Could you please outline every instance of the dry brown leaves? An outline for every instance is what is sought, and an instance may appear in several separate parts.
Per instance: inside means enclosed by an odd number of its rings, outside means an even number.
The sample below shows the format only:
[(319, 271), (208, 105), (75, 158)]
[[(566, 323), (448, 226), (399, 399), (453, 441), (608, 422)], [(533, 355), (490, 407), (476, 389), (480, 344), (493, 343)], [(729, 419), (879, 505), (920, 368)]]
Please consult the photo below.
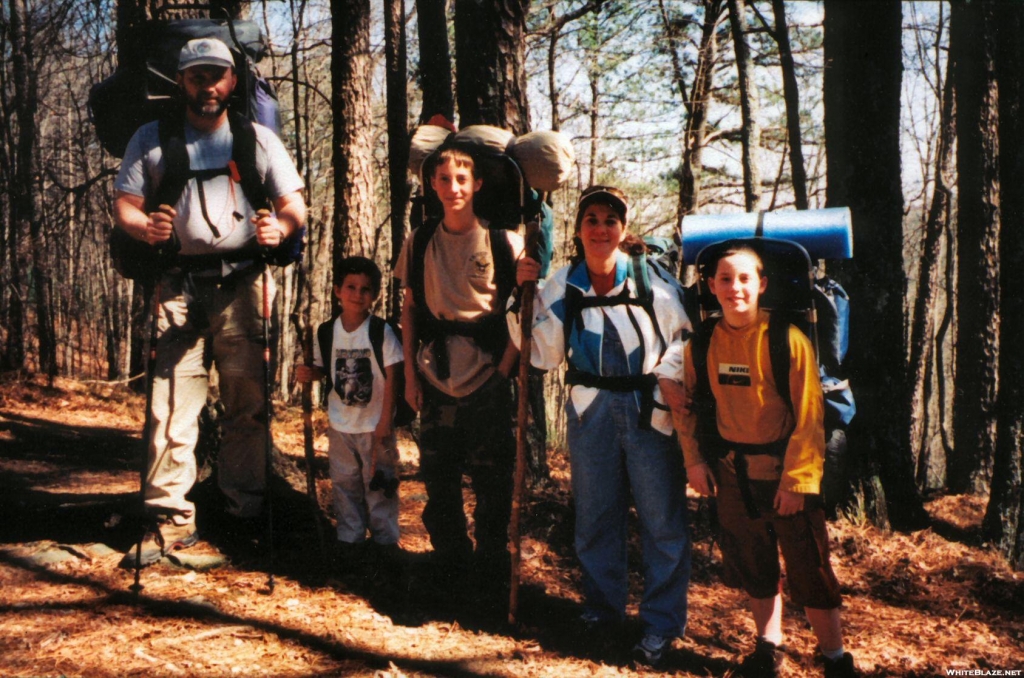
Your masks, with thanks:
[[(548, 640), (565, 617), (536, 617), (516, 636), (497, 631), (467, 630), (457, 619), (435, 615), (404, 626), (341, 578), (316, 583), (302, 577), (278, 576), (274, 595), (265, 594), (266, 573), (231, 565), (199, 573), (161, 564), (143, 571), (144, 591), (137, 602), (128, 593), (133, 573), (116, 568), (119, 554), (74, 545), (64, 550), (44, 542), (0, 544), (0, 675), (9, 676), (359, 676), (389, 678), (432, 675), (563, 676), (630, 676), (650, 672), (581, 658)], [(842, 521), (831, 524), (834, 566), (843, 586), (846, 645), (866, 674), (878, 676), (944, 676), (946, 669), (1024, 669), (1024, 579), (976, 541), (984, 499), (945, 496), (928, 503), (934, 528), (910, 534), (884, 534), (872, 527)], [(106, 431), (135, 432), (141, 422), (140, 400), (123, 389), (60, 381), (51, 389), (32, 381), (0, 383), (0, 472), (7, 478), (44, 476), (32, 493), (131, 493), (138, 487), (135, 472), (71, 468), (60, 474), (60, 457), (8, 453), (16, 439), (15, 421), (47, 422), (94, 436)], [(726, 675), (753, 643), (751, 623), (741, 595), (718, 584), (718, 553), (698, 520), (688, 638), (678, 641), (668, 673), (678, 675)], [(568, 469), (563, 455), (552, 455), (554, 486), (532, 496), (523, 549), (524, 582), (569, 606), (579, 599), (578, 573), (572, 560), (567, 487)], [(420, 520), (425, 493), (415, 476), (416, 452), (407, 443), (403, 448), (402, 547), (411, 553), (426, 553), (430, 547)], [(786, 676), (821, 675), (812, 658), (815, 641), (799, 610), (786, 605)], [(302, 425), (297, 411), (280, 408), (274, 438), (289, 455), (302, 456)], [(330, 503), (330, 482), (322, 477), (317, 483), (322, 506)], [(56, 556), (50, 561), (33, 560), (40, 552)], [(636, 614), (637, 579), (630, 613)], [(17, 506), (7, 501), (0, 508), (13, 511)], [(318, 455), (326, 453), (320, 437)]]

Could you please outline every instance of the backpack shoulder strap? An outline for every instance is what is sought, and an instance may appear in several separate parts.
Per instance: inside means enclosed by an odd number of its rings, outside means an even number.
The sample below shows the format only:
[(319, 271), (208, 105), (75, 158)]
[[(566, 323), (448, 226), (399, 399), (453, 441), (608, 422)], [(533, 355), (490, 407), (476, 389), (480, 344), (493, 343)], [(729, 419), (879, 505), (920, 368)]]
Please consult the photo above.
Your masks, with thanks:
[(321, 358), (324, 364), (323, 368), (326, 378), (328, 392), (333, 388), (333, 368), (331, 364), (332, 360), (333, 328), (334, 318), (319, 325), (316, 334), (321, 353)]
[(790, 324), (783, 314), (770, 313), (769, 317), (768, 334), (769, 354), (772, 372), (778, 393), (792, 413), (793, 407), (792, 397), (789, 386), (789, 378), (791, 357), (789, 339), (789, 330)]
[(371, 315), (369, 319), (369, 338), (375, 359), (382, 375), (386, 375), (383, 354), (383, 348), (385, 332), (385, 320), (375, 315)]
[(494, 279), (497, 289), (499, 310), (503, 313), (506, 302), (515, 286), (515, 260), (506, 230), (496, 230), (492, 229), (489, 233), (489, 237), (494, 271)]
[(235, 112), (230, 112), (228, 117), (233, 139), (231, 162), (234, 169), (232, 173), (232, 179), (238, 181), (244, 195), (254, 210), (269, 207), (270, 199), (265, 189), (263, 180), (259, 174), (256, 163), (256, 152), (257, 140), (255, 128), (251, 121)]
[(657, 337), (661, 345), (661, 353), (664, 354), (668, 347), (654, 309), (654, 294), (650, 276), (650, 268), (653, 264), (648, 258), (645, 252), (631, 254), (629, 272), (629, 276), (633, 279), (639, 304), (649, 316)]
[(715, 327), (720, 319), (719, 317), (712, 317), (704, 320), (698, 331), (693, 333), (690, 340), (692, 362), (694, 366), (696, 378), (695, 398), (700, 397), (709, 397), (713, 400), (713, 393), (710, 386), (710, 377), (708, 373), (708, 354), (710, 343)]
[(711, 339), (720, 317), (712, 317), (704, 320), (698, 329), (690, 338), (691, 357), (695, 371), (696, 381), (693, 397), (693, 409), (697, 415), (697, 434), (701, 441), (702, 451), (709, 462), (721, 452), (718, 443), (720, 439), (717, 426), (717, 405), (711, 385), (711, 380), (708, 371), (708, 355)]
[(426, 311), (426, 304), (424, 290), (424, 261), (427, 248), (440, 222), (437, 218), (426, 221), (415, 232), (412, 245), (412, 258), (409, 279), (409, 286), (413, 294), (415, 303), (421, 310)]
[(161, 118), (158, 123), (158, 137), (164, 164), (164, 170), (160, 183), (153, 194), (147, 207), (147, 211), (153, 211), (162, 204), (174, 206), (182, 194), (190, 176), (190, 162), (186, 146), (184, 131), (184, 118), (179, 116)]

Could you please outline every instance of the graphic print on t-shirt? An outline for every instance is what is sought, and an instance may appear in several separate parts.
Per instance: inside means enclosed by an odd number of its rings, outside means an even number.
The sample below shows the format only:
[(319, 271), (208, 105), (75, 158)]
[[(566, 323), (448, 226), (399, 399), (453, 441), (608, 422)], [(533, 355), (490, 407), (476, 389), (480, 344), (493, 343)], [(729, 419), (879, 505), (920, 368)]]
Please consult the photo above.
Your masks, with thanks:
[(479, 279), (488, 281), (492, 278), (491, 268), (492, 264), (490, 251), (485, 250), (473, 254), (468, 262), (467, 273), (468, 277), (475, 279)]
[(373, 387), (373, 377), (371, 363), (371, 349), (339, 349), (335, 351), (334, 387), (344, 406), (366, 408), (372, 399)]
[(751, 386), (750, 366), (742, 365), (720, 363), (718, 367), (718, 379), (720, 385), (745, 386)]

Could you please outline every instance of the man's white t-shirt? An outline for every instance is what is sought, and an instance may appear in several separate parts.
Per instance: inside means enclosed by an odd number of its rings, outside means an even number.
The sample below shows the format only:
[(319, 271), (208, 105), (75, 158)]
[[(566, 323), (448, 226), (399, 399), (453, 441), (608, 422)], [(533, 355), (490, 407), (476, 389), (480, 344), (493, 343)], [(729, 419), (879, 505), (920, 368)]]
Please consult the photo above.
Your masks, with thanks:
[[(180, 242), (181, 254), (192, 255), (234, 252), (249, 244), (256, 234), (251, 219), (255, 212), (238, 185), (227, 174), (204, 179), (202, 194), (196, 178), (190, 178), (175, 206), (177, 214), (173, 221), (175, 232)], [(151, 122), (139, 128), (129, 142), (114, 187), (120, 191), (142, 197), (150, 195), (162, 181), (165, 167), (159, 136), (159, 122)], [(272, 200), (302, 189), (303, 183), (287, 150), (272, 130), (254, 123), (256, 136), (255, 165), (267, 193)], [(203, 133), (186, 123), (183, 131), (191, 170), (220, 169), (226, 167), (232, 156), (233, 138), (229, 122), (225, 122), (212, 131)], [(205, 221), (208, 216), (213, 226)]]
[[(314, 342), (313, 357), (315, 366), (330, 371), (333, 387), (328, 397), (328, 414), (331, 427), (343, 433), (365, 433), (374, 431), (382, 415), (385, 383), (385, 375), (381, 373), (370, 341), (369, 330), (369, 317), (353, 332), (345, 331), (340, 317), (333, 322), (332, 354), (329, 365), (325, 366), (319, 342)], [(402, 347), (389, 324), (385, 325), (382, 355), (385, 368), (403, 361)]]

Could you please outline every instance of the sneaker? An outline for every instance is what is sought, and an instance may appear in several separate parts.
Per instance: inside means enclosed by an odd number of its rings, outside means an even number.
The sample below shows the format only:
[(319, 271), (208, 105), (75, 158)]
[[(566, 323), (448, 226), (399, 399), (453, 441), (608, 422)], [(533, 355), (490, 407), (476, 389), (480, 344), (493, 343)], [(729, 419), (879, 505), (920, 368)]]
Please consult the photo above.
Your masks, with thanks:
[(135, 567), (137, 562), (143, 567), (153, 564), (172, 552), (188, 548), (194, 545), (199, 541), (194, 522), (180, 527), (168, 519), (158, 523), (154, 529), (148, 530), (140, 544), (135, 544), (123, 557), (119, 564), (121, 568), (130, 569)]
[(671, 647), (671, 639), (652, 633), (646, 633), (634, 647), (632, 653), (632, 657), (636, 663), (648, 666), (655, 668), (659, 667), (664, 658), (664, 653)]
[(838, 659), (833, 660), (823, 657), (824, 663), (824, 674), (825, 678), (853, 678), (858, 675), (854, 663), (852, 655), (847, 651)]
[(774, 678), (778, 675), (778, 671), (781, 664), (782, 657), (778, 647), (773, 643), (762, 638), (758, 638), (753, 652), (745, 657), (739, 668), (738, 674), (744, 678)]

